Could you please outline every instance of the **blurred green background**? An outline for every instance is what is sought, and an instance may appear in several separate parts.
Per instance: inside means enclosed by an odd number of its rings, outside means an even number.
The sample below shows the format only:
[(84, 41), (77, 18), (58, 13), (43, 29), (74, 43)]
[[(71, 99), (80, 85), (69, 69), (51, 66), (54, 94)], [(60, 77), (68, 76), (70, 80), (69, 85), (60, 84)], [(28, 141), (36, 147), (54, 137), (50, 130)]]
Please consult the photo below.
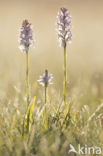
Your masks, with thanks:
[(67, 49), (68, 57), (67, 55), (68, 73), (68, 80), (70, 80), (70, 76), (75, 79), (79, 79), (81, 75), (85, 75), (92, 74), (96, 72), (102, 72), (103, 70), (103, 9), (103, 1), (101, 0), (40, 0), (17, 0), (19, 1), (11, 0), (0, 1), (0, 87), (2, 91), (11, 86), (11, 85), (15, 85), (19, 83), (19, 82), (23, 83), (25, 79), (25, 54), (21, 53), (18, 47), (18, 37), (19, 29), (21, 25), (23, 19), (28, 19), (33, 25), (34, 34), (36, 42), (35, 43), (35, 48), (30, 48), (30, 55), (29, 59), (30, 65), (29, 64), (30, 70), (30, 82), (32, 86), (35, 82), (44, 71), (47, 68), (50, 72), (54, 74), (55, 80), (55, 85), (60, 86), (60, 83), (63, 78), (63, 49), (58, 46), (56, 27), (56, 17), (60, 7), (65, 7), (69, 10), (72, 17), (72, 27), (73, 27), (72, 31), (73, 37), (72, 44), (68, 45)]

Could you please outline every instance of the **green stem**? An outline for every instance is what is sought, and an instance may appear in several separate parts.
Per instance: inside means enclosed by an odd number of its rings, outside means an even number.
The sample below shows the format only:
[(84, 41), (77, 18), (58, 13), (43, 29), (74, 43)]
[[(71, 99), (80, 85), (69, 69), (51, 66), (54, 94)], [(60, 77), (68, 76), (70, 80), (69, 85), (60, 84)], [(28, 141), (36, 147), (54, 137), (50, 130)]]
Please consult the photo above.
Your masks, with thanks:
[(26, 93), (27, 99), (26, 112), (28, 110), (29, 104), (29, 79), (28, 76), (29, 78), (28, 71), (29, 71), (28, 66), (28, 52), (26, 52)]
[(66, 75), (67, 77), (66, 68), (66, 45), (64, 48), (64, 87), (63, 92), (64, 96), (64, 100), (65, 112), (66, 110), (66, 90), (67, 84), (67, 80)]
[(45, 86), (45, 105), (47, 101), (47, 86)]
[(46, 107), (47, 99), (47, 86), (45, 84), (45, 108), (44, 112), (45, 120), (45, 128), (48, 129), (47, 116), (47, 111)]

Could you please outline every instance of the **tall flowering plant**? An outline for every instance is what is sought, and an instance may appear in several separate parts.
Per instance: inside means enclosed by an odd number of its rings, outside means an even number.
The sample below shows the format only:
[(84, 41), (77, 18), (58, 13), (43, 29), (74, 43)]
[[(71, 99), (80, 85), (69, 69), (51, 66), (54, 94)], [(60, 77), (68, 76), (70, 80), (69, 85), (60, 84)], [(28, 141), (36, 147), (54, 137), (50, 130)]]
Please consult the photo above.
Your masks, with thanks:
[(28, 64), (29, 66), (28, 61), (28, 55), (30, 46), (32, 46), (34, 42), (33, 36), (33, 32), (31, 23), (28, 22), (28, 20), (24, 20), (22, 23), (22, 25), (20, 29), (19, 40), (19, 46), (20, 50), (26, 54), (26, 97), (27, 101), (26, 108), (26, 116), (24, 120), (25, 121), (26, 118), (26, 122), (24, 122), (23, 126), (23, 135), (24, 133), (24, 127), (26, 126), (27, 133), (29, 130), (30, 132), (30, 129), (32, 121), (32, 116), (33, 108), (35, 101), (35, 95), (33, 101), (33, 102), (30, 106), (29, 103), (30, 105), (29, 92), (29, 69)]
[(28, 20), (24, 20), (22, 23), (22, 25), (20, 29), (19, 42), (19, 47), (21, 51), (26, 53), (26, 88), (27, 100), (27, 104), (26, 109), (28, 109), (29, 103), (29, 74), (28, 61), (28, 57), (29, 47), (33, 45), (34, 41), (33, 36), (33, 32), (32, 28), (31, 23), (28, 22)]
[(58, 13), (57, 20), (57, 24), (58, 38), (60, 46), (63, 47), (64, 51), (64, 80), (63, 95), (64, 99), (65, 111), (66, 109), (66, 96), (67, 80), (67, 67), (66, 58), (66, 54), (67, 42), (68, 42), (70, 43), (72, 39), (72, 35), (71, 30), (72, 26), (71, 28), (71, 17), (67, 9), (65, 8), (61, 8), (59, 12)]

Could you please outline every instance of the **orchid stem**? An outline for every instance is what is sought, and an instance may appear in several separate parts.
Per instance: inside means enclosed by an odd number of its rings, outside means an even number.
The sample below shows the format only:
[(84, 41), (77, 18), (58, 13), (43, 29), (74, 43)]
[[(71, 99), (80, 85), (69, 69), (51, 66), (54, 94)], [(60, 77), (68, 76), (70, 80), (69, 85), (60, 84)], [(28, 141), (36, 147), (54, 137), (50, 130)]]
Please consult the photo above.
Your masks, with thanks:
[(47, 86), (45, 84), (45, 108), (44, 112), (45, 120), (45, 128), (48, 129), (47, 116), (47, 111), (46, 107), (47, 99)]
[(29, 72), (28, 65), (28, 52), (26, 52), (26, 95), (27, 93), (26, 97), (27, 95), (27, 99), (26, 112), (28, 110), (29, 104), (29, 79), (28, 70)]
[(67, 77), (66, 64), (66, 45), (64, 48), (64, 86), (63, 90), (64, 98), (64, 102), (65, 112), (66, 114), (66, 106), (67, 108), (66, 103), (66, 94), (67, 82), (67, 78), (65, 77)]
[(45, 105), (47, 101), (47, 87), (45, 85)]

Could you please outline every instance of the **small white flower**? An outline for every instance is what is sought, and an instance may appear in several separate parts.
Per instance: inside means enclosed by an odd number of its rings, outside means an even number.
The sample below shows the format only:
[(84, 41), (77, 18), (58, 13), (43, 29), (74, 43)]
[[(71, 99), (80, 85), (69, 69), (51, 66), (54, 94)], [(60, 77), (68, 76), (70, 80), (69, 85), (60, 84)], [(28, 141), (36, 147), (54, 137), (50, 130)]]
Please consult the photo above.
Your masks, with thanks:
[(52, 74), (48, 74), (48, 70), (45, 70), (45, 72), (41, 77), (40, 75), (40, 80), (37, 81), (41, 84), (40, 85), (47, 87), (49, 84), (52, 84), (52, 80), (53, 78)]

